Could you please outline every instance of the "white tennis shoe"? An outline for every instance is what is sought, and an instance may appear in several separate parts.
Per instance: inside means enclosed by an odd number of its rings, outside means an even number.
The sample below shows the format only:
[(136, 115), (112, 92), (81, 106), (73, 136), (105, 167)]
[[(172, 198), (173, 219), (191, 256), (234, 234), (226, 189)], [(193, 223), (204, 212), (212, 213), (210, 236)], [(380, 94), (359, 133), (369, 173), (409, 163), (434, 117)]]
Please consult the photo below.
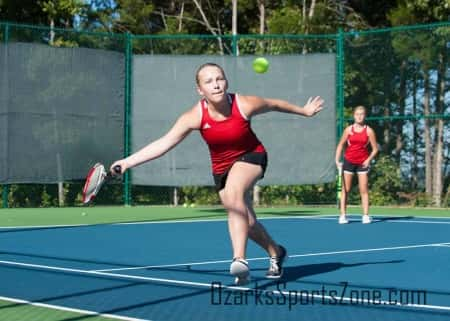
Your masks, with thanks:
[(348, 224), (349, 222), (345, 215), (340, 215), (339, 218), (338, 222), (340, 223), (338, 224)]
[(230, 274), (231, 274), (236, 277), (234, 281), (235, 285), (244, 285), (250, 282), (250, 275), (249, 270), (248, 263), (245, 259), (234, 258), (230, 266)]

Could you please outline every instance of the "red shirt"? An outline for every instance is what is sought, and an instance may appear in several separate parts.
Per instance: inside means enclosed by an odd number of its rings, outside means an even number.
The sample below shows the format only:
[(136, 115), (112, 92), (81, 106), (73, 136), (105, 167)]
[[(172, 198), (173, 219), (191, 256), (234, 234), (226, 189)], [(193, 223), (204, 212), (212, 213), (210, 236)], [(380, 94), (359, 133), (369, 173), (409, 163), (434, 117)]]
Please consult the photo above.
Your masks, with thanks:
[(367, 130), (367, 125), (364, 126), (361, 132), (354, 131), (354, 124), (351, 127), (350, 133), (347, 139), (347, 147), (345, 151), (344, 156), (349, 162), (353, 164), (360, 165), (369, 157), (368, 147), (369, 141)]
[(235, 94), (227, 94), (231, 105), (231, 115), (226, 119), (221, 121), (217, 121), (211, 118), (209, 114), (207, 104), (205, 100), (201, 100), (202, 119), (201, 122), (200, 133), (207, 144), (209, 148), (212, 164), (212, 170), (213, 174), (221, 174), (227, 171), (238, 158), (244, 154), (251, 152), (257, 152), (264, 153), (265, 149), (252, 130), (249, 121), (239, 108)]

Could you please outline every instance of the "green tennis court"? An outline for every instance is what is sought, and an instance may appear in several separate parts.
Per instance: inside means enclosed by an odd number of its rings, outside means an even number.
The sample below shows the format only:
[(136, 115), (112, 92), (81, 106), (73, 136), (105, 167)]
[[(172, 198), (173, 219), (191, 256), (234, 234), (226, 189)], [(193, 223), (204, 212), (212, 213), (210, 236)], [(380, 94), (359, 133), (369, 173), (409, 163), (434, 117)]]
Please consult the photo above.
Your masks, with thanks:
[[(57, 225), (102, 224), (130, 222), (136, 222), (196, 219), (221, 219), (226, 218), (226, 213), (224, 209), (220, 207), (199, 207), (193, 208), (158, 206), (126, 207), (117, 206), (115, 207), (97, 207), (49, 208), (38, 208), (0, 209), (0, 226), (34, 226)], [(293, 207), (289, 208), (283, 207), (260, 208), (256, 209), (257, 213), (259, 217), (275, 217), (325, 215), (337, 215), (337, 208), (330, 206), (328, 207)], [(447, 209), (442, 209), (438, 208), (434, 209), (427, 208), (371, 207), (371, 211), (373, 215), (401, 216), (450, 217), (450, 211)], [(361, 213), (360, 207), (349, 207), (349, 214), (356, 214)]]

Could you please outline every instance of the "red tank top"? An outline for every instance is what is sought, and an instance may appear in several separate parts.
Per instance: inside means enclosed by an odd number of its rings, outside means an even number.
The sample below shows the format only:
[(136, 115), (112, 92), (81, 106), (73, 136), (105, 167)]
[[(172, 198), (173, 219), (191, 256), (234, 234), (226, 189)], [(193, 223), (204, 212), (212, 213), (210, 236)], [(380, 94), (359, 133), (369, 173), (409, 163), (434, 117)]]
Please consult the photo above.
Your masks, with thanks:
[(352, 124), (351, 128), (350, 133), (347, 139), (347, 147), (344, 156), (349, 162), (357, 165), (361, 165), (369, 156), (368, 147), (369, 140), (367, 132), (367, 126), (364, 126), (362, 131), (358, 132), (354, 131), (354, 127)]
[(251, 152), (257, 152), (264, 153), (265, 149), (252, 130), (250, 125), (250, 121), (240, 111), (235, 94), (227, 94), (231, 105), (231, 115), (226, 119), (221, 121), (217, 121), (211, 118), (209, 114), (207, 104), (205, 100), (201, 100), (202, 117), (200, 131), (201, 135), (207, 144), (209, 148), (212, 165), (212, 170), (213, 174), (221, 174), (228, 170), (233, 163), (242, 155)]

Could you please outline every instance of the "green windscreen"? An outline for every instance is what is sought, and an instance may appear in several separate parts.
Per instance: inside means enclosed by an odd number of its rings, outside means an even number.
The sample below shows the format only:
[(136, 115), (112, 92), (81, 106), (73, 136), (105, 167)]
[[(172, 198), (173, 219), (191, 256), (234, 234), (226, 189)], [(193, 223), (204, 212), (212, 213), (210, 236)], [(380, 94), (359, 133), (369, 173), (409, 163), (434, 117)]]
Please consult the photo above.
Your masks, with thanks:
[(84, 178), (88, 168), (96, 162), (109, 162), (122, 156), (124, 141), (123, 135), (124, 103), (124, 53), (99, 49), (79, 48), (59, 48), (37, 43), (12, 42), (0, 44), (0, 94), (0, 183), (49, 183)]
[[(315, 117), (306, 118), (291, 114), (271, 113), (255, 116), (251, 121), (255, 132), (267, 149), (269, 156), (269, 163), (266, 175), (260, 184), (289, 184), (320, 183), (333, 181), (335, 177), (334, 152), (336, 137), (335, 82), (335, 63), (336, 59), (334, 54), (309, 54), (305, 55), (286, 55), (266, 56), (270, 62), (269, 72), (257, 75), (252, 69), (252, 62), (255, 56), (244, 56), (140, 55), (133, 55), (132, 131), (132, 152), (165, 134), (180, 115), (194, 105), (200, 98), (196, 90), (195, 73), (199, 66), (207, 62), (215, 62), (223, 67), (229, 81), (229, 91), (244, 95), (255, 95), (266, 97), (284, 99), (296, 104), (303, 106), (311, 96), (321, 96), (325, 101), (325, 110)], [(187, 139), (163, 157), (133, 169), (132, 182), (137, 185), (163, 185), (172, 186), (195, 185), (212, 185), (210, 160), (206, 144), (202, 140), (198, 131), (194, 131)]]

